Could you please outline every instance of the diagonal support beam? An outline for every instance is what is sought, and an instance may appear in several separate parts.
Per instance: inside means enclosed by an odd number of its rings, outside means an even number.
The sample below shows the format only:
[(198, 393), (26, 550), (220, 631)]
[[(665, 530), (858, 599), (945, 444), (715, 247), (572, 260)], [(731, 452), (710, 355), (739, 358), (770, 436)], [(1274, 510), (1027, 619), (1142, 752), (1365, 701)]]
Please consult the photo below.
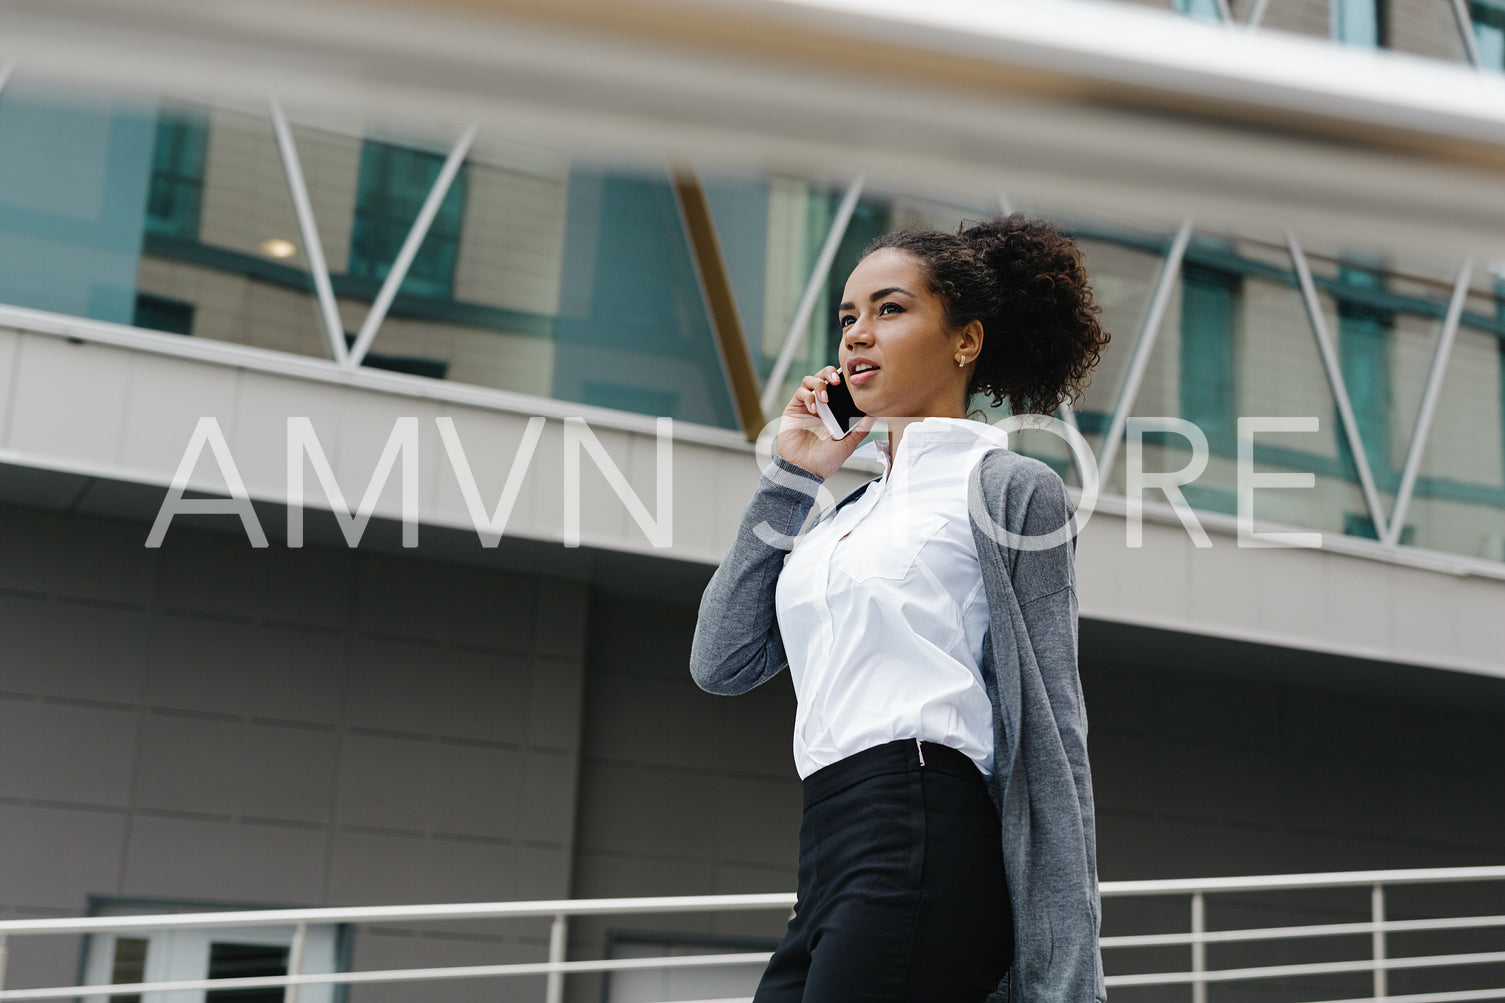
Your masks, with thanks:
[(1103, 485), (1108, 482), (1126, 426), (1127, 421), (1141, 384), (1189, 243), (1192, 231), (1192, 220), (1189, 216), (1183, 222), (1174, 238), (1157, 280), (1145, 320), (1136, 343), (1103, 445), (1099, 466), (1099, 480)]
[(672, 170), (673, 186), (725, 375), (732, 393), (734, 405), (742, 431), (749, 442), (755, 442), (765, 423), (755, 369), (735, 302), (732, 286), (705, 191), (692, 168), (678, 167)]
[(761, 396), (761, 407), (764, 414), (772, 413), (780, 403), (778, 396), (795, 352), (804, 339), (817, 300), (828, 278), (841, 242), (845, 235), (865, 185), (865, 177), (859, 176), (851, 182), (841, 202), (812, 270)]
[(285, 115), (277, 98), (273, 95), (269, 100), (272, 124), (288, 181), (301, 234), (332, 356), (336, 363), (342, 366), (347, 363), (348, 354), (344, 337), (343, 323), (340, 318), (297, 150)]
[(1296, 271), (1308, 319), (1339, 413), (1343, 431), (1358, 472), (1361, 488), (1377, 534), (1383, 538), (1387, 522), (1368, 460), (1367, 452), (1358, 429), (1338, 357), (1317, 295), (1308, 260), (1294, 233), (1288, 230), (1286, 234), (1288, 250)]
[(347, 369), (353, 369), (361, 364), (377, 334), (419, 250), (473, 143), (479, 128), (478, 123), (471, 123), (451, 150), (380, 290), (343, 365)]
[(1401, 482), (1395, 498), (1391, 519), (1382, 536), (1383, 541), (1392, 546), (1398, 544), (1405, 516), (1407, 512), (1422, 458), (1428, 444), (1430, 429), (1467, 297), (1472, 274), (1472, 259), (1465, 259), (1457, 275), (1443, 326), (1436, 345), (1408, 451)]
[(1476, 68), (1482, 68), (1483, 64), (1482, 56), (1479, 49), (1472, 16), (1467, 7), (1467, 0), (1452, 0), (1452, 5), (1455, 17), (1470, 64)]

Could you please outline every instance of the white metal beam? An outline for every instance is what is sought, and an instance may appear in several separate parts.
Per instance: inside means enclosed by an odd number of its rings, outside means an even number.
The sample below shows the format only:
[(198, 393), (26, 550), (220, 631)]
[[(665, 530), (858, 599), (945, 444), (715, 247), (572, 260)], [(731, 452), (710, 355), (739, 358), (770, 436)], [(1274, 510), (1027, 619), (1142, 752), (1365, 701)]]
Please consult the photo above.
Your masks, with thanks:
[(269, 99), (271, 120), (288, 182), (311, 276), (315, 285), (317, 299), (333, 359), (343, 366), (348, 360), (343, 324), (340, 317), (300, 161), (289, 125), (278, 99), (274, 96)]
[(1187, 218), (1182, 223), (1174, 238), (1156, 283), (1139, 336), (1136, 342), (1102, 447), (1098, 462), (1100, 480), (1104, 485), (1108, 482), (1133, 404), (1136, 398), (1153, 349), (1192, 234), (1193, 219)]
[(1481, 68), (1483, 63), (1474, 29), (1472, 17), (1467, 6), (1467, 0), (1452, 0), (1452, 6), (1457, 24), (1470, 64), (1476, 68)]
[(1472, 260), (1465, 260), (1459, 270), (1432, 360), (1409, 446), (1401, 481), (1394, 502), (1390, 521), (1384, 532), (1383, 540), (1392, 546), (1398, 543), (1419, 470), (1430, 436), (1430, 431), (1467, 297), (1472, 273)]

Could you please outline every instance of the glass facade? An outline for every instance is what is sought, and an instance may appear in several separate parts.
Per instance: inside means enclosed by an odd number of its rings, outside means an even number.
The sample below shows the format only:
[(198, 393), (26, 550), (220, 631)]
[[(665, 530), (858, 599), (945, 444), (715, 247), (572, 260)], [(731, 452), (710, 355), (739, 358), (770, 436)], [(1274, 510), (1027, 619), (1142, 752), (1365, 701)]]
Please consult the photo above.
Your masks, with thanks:
[[(377, 140), (366, 140), (362, 146), (349, 254), (349, 276), (385, 281), (426, 199), (438, 179), (445, 159), (442, 155)], [(400, 287), (404, 293), (442, 299), (453, 298), (456, 261), (464, 215), (467, 176), (463, 163), (447, 192)]]
[[(1260, 11), (1259, 28), (1329, 39), (1338, 43), (1368, 48), (1387, 48), (1451, 62), (1468, 62), (1471, 56), (1450, 0), (1230, 0), (1229, 7), (1233, 22), (1247, 23), (1256, 10)], [(1466, 0), (1485, 66), (1501, 68), (1500, 0)], [(1182, 15), (1211, 22), (1222, 21), (1217, 0), (1135, 0), (1168, 7)]]
[(121, 191), (120, 200), (145, 204), (146, 226), (134, 235), (140, 263), (133, 276), (134, 324), (166, 332), (328, 359), (331, 345), (322, 326), (307, 256), (270, 120), (258, 111), (165, 101), (152, 111), (149, 188)]
[[(562, 151), (481, 136), (464, 161), (361, 364), (420, 376), (736, 430), (738, 421), (671, 178), (666, 171), (587, 160)], [(0, 106), (0, 303), (330, 360), (330, 346), (278, 138), (262, 110), (165, 100), (149, 108), (42, 93), (13, 80)], [(1238, 506), (1238, 417), (1318, 417), (1317, 431), (1258, 433), (1253, 451), (1255, 471), (1313, 472), (1314, 489), (1260, 491), (1256, 518), (1374, 540), (1380, 537), (1288, 248), (1227, 234), (1195, 233), (1178, 268), (1157, 330), (1143, 330), (1175, 235), (1155, 222), (1024, 205), (1063, 224), (1081, 246), (1111, 343), (1071, 416), (1099, 457), (1114, 415), (1185, 418), (1206, 436), (1210, 464), (1182, 493), (1196, 508), (1233, 515)], [(1313, 244), (1306, 257), (1384, 520), (1401, 494), (1411, 443), (1458, 264)], [(1505, 561), (1505, 302), (1496, 276), (1475, 273), (1398, 539), (1401, 544)], [(406, 137), (387, 127), (298, 123), (291, 128), (346, 345), (352, 346), (448, 155), (449, 136)], [(702, 180), (757, 380), (769, 379), (845, 194), (846, 179), (703, 173)], [(946, 228), (998, 211), (999, 197), (868, 190), (860, 197), (774, 399), (785, 402), (802, 376), (837, 360), (835, 309), (847, 275), (872, 237), (905, 224)], [(1182, 434), (1155, 430), (1144, 438), (1146, 471), (1177, 471), (1191, 459), (1191, 444)], [(1048, 462), (1072, 484), (1081, 483), (1065, 443), (1043, 432), (1017, 433), (1015, 448)], [(1133, 400), (1124, 401), (1130, 361), (1142, 334), (1155, 338)], [(1124, 492), (1126, 454), (1121, 450), (1104, 489)], [(993, 422), (1009, 413), (979, 397), (971, 408)]]
[(1173, 6), (1179, 12), (1198, 19), (1217, 22), (1223, 19), (1216, 0), (1173, 0)]
[(61, 103), (13, 78), (0, 101), (0, 302), (122, 324), (133, 324), (155, 135), (153, 115), (106, 99)]
[(1370, 47), (1383, 47), (1386, 42), (1383, 0), (1329, 0), (1331, 38), (1344, 43)]
[(206, 116), (197, 110), (186, 108), (173, 110), (165, 109), (157, 117), (146, 219), (146, 233), (189, 241), (198, 240), (202, 205), (209, 129)]
[(1497, 72), (1505, 71), (1505, 0), (1469, 0), (1467, 8), (1471, 16), (1482, 65)]

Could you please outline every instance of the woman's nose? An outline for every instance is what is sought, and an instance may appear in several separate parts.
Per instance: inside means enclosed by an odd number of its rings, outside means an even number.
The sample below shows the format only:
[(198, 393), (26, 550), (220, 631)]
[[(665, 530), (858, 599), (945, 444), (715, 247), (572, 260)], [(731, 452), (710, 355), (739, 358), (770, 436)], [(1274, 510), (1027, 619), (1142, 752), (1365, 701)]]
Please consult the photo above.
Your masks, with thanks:
[(870, 335), (863, 321), (858, 319), (848, 326), (843, 333), (842, 338), (843, 344), (850, 352), (854, 345), (870, 345)]

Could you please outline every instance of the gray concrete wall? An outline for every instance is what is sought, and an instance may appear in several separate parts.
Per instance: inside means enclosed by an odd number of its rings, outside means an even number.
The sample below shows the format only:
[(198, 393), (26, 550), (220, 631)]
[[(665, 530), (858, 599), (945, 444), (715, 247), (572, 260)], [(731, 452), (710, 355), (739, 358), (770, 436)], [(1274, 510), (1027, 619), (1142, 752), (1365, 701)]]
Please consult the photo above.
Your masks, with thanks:
[[(1497, 737), (1505, 732), (1505, 681), (1500, 680), (1083, 620), (1080, 663), (1090, 722), (1102, 880), (1120, 880), (1505, 863), (1505, 763)], [(592, 602), (574, 894), (580, 897), (794, 891), (801, 793), (790, 747), (795, 701), (787, 673), (738, 698), (705, 695), (689, 680), (687, 662), (694, 612), (644, 599), (596, 593)], [(572, 929), (572, 958), (601, 957), (610, 927), (696, 944), (778, 941), (786, 916), (776, 913), (578, 922)], [(1368, 920), (1367, 889), (1216, 897), (1209, 904), (1210, 929)], [(1220, 968), (1363, 957), (1369, 941), (1364, 937), (1291, 946), (1211, 947), (1208, 964)], [(1392, 890), (1393, 917), (1499, 913), (1503, 888)], [(1105, 934), (1188, 930), (1189, 899), (1105, 903)], [(1279, 1000), (1363, 996), (1368, 975), (1222, 988), (1224, 999)], [(1186, 970), (1186, 952), (1166, 950), (1108, 954), (1109, 972)], [(1450, 941), (1393, 935), (1392, 954), (1499, 949), (1450, 932)], [(1390, 981), (1394, 992), (1465, 988), (1424, 973), (1396, 973)], [(599, 977), (572, 978), (572, 1003), (602, 1001)], [(1164, 987), (1113, 993), (1129, 1003), (1183, 998)]]
[[(587, 592), (582, 583), (344, 551), (252, 549), (242, 537), (174, 529), (159, 552), (143, 548), (146, 526), (0, 509), (0, 912), (7, 918), (82, 914), (92, 895), (267, 905), (381, 904), (553, 898), (570, 894)], [(360, 929), (353, 940), (356, 968), (546, 960), (546, 923)], [(16, 944), (6, 987), (67, 984), (75, 977), (79, 944), (55, 939)], [(412, 998), (405, 989), (359, 989), (358, 1000)], [(426, 999), (470, 998), (459, 983), (425, 992)]]
[[(801, 808), (799, 780), (792, 753), (795, 695), (787, 672), (739, 698), (718, 697), (701, 691), (689, 677), (688, 656), (697, 610), (637, 597), (598, 592), (593, 595), (586, 677), (579, 808), (573, 894), (583, 898), (630, 896), (794, 892)], [(571, 927), (571, 958), (603, 957), (609, 931), (664, 932), (672, 939), (704, 945), (726, 944), (727, 953), (771, 949), (783, 932), (788, 910), (579, 920)], [(595, 1003), (603, 999), (600, 976), (583, 976), (570, 979), (570, 1003)]]
[[(144, 549), (141, 524), (0, 508), (0, 914), (7, 918), (79, 915), (94, 895), (276, 906), (793, 891), (800, 809), (790, 742), (795, 700), (787, 673), (741, 698), (714, 697), (695, 688), (686, 668), (695, 606), (624, 587), (352, 551), (251, 549), (240, 536), (174, 528), (161, 552)], [(1080, 647), (1097, 793), (1101, 876), (1106, 880), (1505, 862), (1504, 681), (1083, 620)], [(357, 931), (353, 947), (357, 968), (543, 960), (547, 924), (453, 923)], [(600, 957), (612, 933), (753, 950), (782, 934), (779, 910), (759, 914), (582, 920), (572, 924), (570, 958)], [(1364, 919), (1366, 891), (1217, 899), (1209, 909), (1214, 927)], [(16, 944), (7, 988), (65, 982), (77, 973), (77, 939)], [(1106, 904), (1106, 933), (1185, 928), (1185, 899), (1157, 906)], [(542, 999), (542, 979), (426, 985), (423, 999)], [(1495, 897), (1392, 894), (1398, 915), (1502, 909)], [(1317, 952), (1212, 950), (1214, 966), (1364, 955), (1358, 941)], [(1111, 972), (1182, 967), (1183, 951), (1109, 956)], [(1329, 981), (1277, 988), (1289, 998), (1338, 998), (1354, 987)], [(571, 1003), (601, 1000), (599, 977), (571, 977)], [(416, 998), (409, 988), (356, 990), (360, 1001)]]

